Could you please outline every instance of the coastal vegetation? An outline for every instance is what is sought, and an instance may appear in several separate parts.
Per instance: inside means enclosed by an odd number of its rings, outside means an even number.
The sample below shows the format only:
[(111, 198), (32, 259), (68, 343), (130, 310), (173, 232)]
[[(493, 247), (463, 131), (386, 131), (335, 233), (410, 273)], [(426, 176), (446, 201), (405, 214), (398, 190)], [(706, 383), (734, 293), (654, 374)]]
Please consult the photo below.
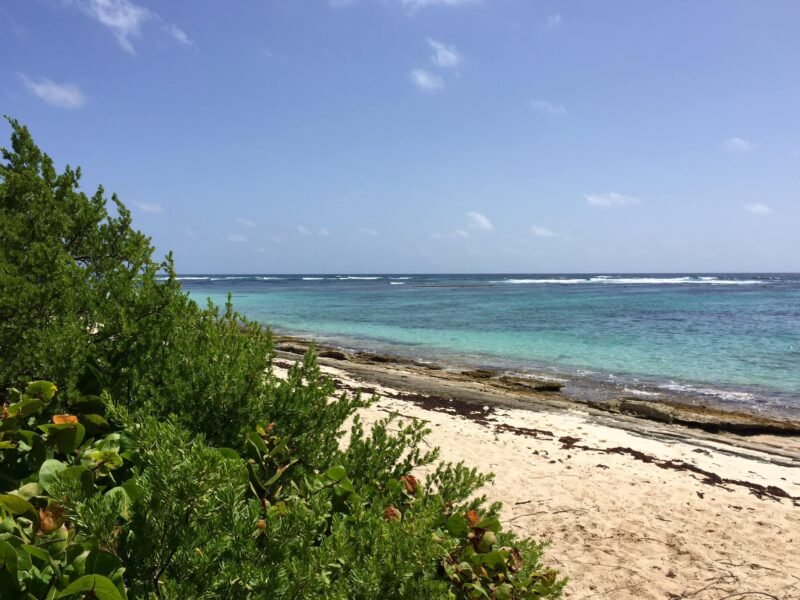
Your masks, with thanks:
[(113, 195), (110, 210), (102, 187), (89, 197), (79, 190), (80, 168), (57, 172), (52, 160), (37, 147), (26, 127), (11, 119), (11, 149), (3, 149), (0, 170), (0, 464), (0, 588), (3, 598), (364, 598), (557, 598), (565, 584), (557, 572), (542, 565), (542, 543), (518, 538), (501, 527), (498, 504), (490, 504), (478, 492), (492, 477), (462, 464), (445, 463), (423, 442), (428, 430), (423, 422), (390, 415), (367, 431), (356, 414), (371, 401), (358, 394), (339, 394), (320, 370), (311, 351), (282, 378), (273, 371), (274, 344), (269, 331), (237, 314), (231, 305), (200, 307), (182, 291), (170, 256), (156, 262), (149, 238), (133, 228), (130, 211)]

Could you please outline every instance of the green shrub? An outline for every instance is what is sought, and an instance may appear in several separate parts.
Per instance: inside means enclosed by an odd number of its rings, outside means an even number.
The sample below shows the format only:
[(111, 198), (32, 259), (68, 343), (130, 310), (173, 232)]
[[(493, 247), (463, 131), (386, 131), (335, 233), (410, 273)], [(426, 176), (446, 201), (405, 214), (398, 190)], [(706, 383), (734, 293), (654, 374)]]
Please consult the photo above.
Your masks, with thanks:
[[(281, 380), (272, 371), (273, 346), (270, 332), (236, 314), (229, 301), (223, 312), (211, 305), (201, 309), (182, 292), (169, 256), (163, 263), (154, 263), (148, 238), (131, 228), (130, 214), (114, 196), (116, 217), (107, 211), (102, 188), (90, 199), (78, 190), (79, 169), (56, 175), (52, 161), (35, 146), (27, 129), (12, 120), (12, 150), (3, 150), (0, 187), (0, 385), (11, 388), (0, 400), (0, 590), (11, 598), (90, 597), (111, 600), (130, 598), (557, 598), (564, 583), (540, 565), (542, 546), (501, 531), (497, 506), (475, 494), (490, 478), (462, 464), (437, 464), (438, 451), (423, 448), (426, 425), (389, 416), (366, 431), (355, 413), (370, 401), (344, 394), (333, 402), (334, 385), (321, 374), (312, 351)], [(422, 467), (431, 473), (422, 482), (414, 476)], [(352, 418), (349, 439), (343, 444), (345, 425)]]

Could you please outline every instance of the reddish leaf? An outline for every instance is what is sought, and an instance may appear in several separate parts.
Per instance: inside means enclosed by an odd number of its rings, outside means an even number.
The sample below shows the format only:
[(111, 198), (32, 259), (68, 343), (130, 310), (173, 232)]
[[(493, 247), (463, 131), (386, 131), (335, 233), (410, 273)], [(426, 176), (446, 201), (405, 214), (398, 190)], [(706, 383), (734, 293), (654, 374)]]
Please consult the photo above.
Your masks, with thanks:
[(64, 414), (62, 415), (54, 415), (52, 418), (53, 423), (57, 424), (78, 423), (78, 419), (75, 415)]

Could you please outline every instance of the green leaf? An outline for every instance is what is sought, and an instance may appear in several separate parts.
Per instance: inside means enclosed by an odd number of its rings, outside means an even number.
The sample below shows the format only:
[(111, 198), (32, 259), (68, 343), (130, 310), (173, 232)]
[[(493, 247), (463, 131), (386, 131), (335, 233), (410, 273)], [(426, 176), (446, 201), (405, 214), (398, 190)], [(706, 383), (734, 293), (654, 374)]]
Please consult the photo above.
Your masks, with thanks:
[(257, 432), (252, 431), (247, 433), (247, 438), (248, 442), (252, 445), (258, 455), (261, 456), (268, 455), (269, 451), (264, 441), (261, 437)]
[(0, 450), (12, 449), (16, 447), (15, 443), (11, 441), (0, 440)]
[(495, 588), (494, 592), (494, 596), (495, 600), (512, 600), (513, 596), (513, 586), (508, 583), (503, 583)]
[(104, 417), (93, 413), (88, 414), (82, 414), (78, 416), (80, 422), (86, 429), (92, 435), (104, 432), (110, 430), (110, 425)]
[(67, 465), (60, 461), (53, 459), (49, 459), (44, 462), (40, 468), (39, 473), (39, 483), (46, 491), (50, 492), (50, 487), (67, 467)]
[(126, 492), (130, 500), (131, 504), (135, 503), (142, 495), (144, 491), (137, 478), (136, 477), (129, 479), (121, 484), (121, 486)]
[(129, 510), (131, 503), (130, 499), (123, 487), (118, 486), (109, 490), (103, 497), (103, 503), (110, 507), (114, 507), (118, 515), (126, 520), (130, 518)]
[(40, 399), (28, 398), (11, 405), (8, 408), (9, 415), (16, 415), (22, 418), (25, 418), (41, 410), (45, 403)]
[(117, 572), (123, 565), (121, 560), (115, 555), (108, 552), (97, 550), (92, 550), (89, 554), (85, 562), (85, 573), (88, 575), (92, 574), (101, 575), (113, 579)]
[(501, 528), (500, 522), (497, 516), (488, 516), (477, 523), (476, 528), (479, 528), (489, 530), (495, 533), (499, 532)]
[(505, 565), (506, 555), (498, 551), (492, 551), (485, 554), (482, 554), (481, 557), (483, 564), (490, 569), (495, 570), (504, 569)]
[(450, 535), (459, 538), (465, 538), (469, 532), (469, 526), (466, 517), (460, 514), (454, 514), (447, 519), (445, 526)]
[(13, 493), (27, 500), (34, 497), (42, 495), (43, 490), (42, 486), (35, 482), (33, 482), (24, 485), (17, 489)]
[(113, 470), (123, 465), (123, 460), (116, 450), (91, 450), (84, 453), (81, 461), (83, 465), (93, 470), (102, 469), (103, 472)]
[(24, 393), (29, 396), (37, 397), (47, 403), (51, 400), (57, 391), (57, 387), (53, 383), (46, 381), (35, 381), (29, 383)]
[(241, 456), (237, 452), (231, 448), (223, 447), (218, 448), (219, 453), (226, 459), (237, 460), (241, 460)]
[(54, 424), (40, 425), (38, 428), (47, 434), (47, 443), (54, 445), (65, 454), (69, 454), (79, 447), (85, 435), (85, 428), (79, 423), (65, 423), (63, 424)]
[(56, 598), (61, 598), (66, 597), (81, 593), (92, 593), (94, 598), (98, 600), (123, 600), (122, 596), (112, 581), (101, 575), (92, 574), (83, 576), (75, 581), (62, 591)]
[(344, 467), (339, 465), (329, 468), (324, 474), (326, 478), (332, 481), (338, 482), (346, 477), (346, 471)]
[(17, 577), (17, 566), (18, 558), (17, 553), (13, 546), (4, 540), (0, 540), (0, 569), (6, 570), (11, 575), (15, 578)]
[(15, 515), (31, 513), (36, 514), (35, 508), (25, 499), (19, 496), (11, 494), (0, 495), (0, 506)]
[(24, 544), (21, 546), (23, 550), (33, 557), (43, 561), (49, 563), (50, 557), (48, 553), (43, 549), (39, 547), (28, 544)]

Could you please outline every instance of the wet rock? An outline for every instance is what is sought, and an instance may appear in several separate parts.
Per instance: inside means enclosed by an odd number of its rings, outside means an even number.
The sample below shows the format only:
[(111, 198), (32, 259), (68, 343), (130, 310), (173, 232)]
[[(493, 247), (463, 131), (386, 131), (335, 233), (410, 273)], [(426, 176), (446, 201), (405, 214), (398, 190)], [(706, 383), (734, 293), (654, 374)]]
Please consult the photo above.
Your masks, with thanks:
[(498, 374), (495, 371), (487, 369), (475, 369), (473, 370), (462, 371), (462, 375), (474, 379), (488, 379), (493, 377)]
[(542, 392), (559, 392), (563, 386), (561, 382), (524, 377), (506, 376), (501, 376), (497, 380), (505, 387), (512, 390)]
[(338, 350), (330, 349), (326, 349), (328, 350), (323, 350), (319, 352), (319, 356), (323, 358), (329, 358), (337, 360), (346, 360), (348, 359), (347, 355), (343, 352)]
[(619, 402), (619, 410), (624, 413), (663, 423), (672, 423), (675, 418), (675, 410), (668, 406), (645, 401), (624, 399)]

